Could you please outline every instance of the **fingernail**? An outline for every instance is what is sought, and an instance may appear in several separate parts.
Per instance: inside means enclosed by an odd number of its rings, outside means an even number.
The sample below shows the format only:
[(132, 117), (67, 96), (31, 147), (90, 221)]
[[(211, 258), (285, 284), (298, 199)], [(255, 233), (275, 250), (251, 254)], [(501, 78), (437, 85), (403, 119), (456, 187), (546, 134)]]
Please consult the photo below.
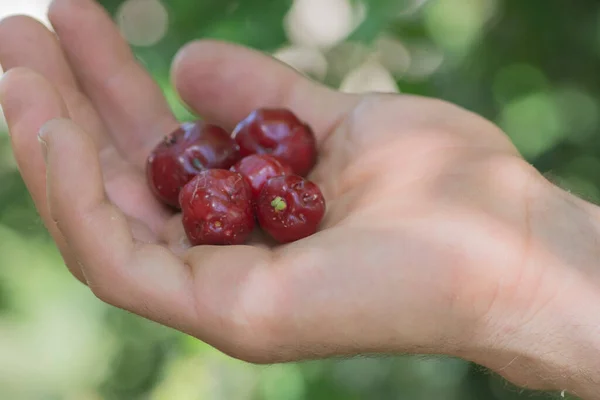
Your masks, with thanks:
[(38, 140), (40, 144), (42, 150), (43, 158), (44, 156), (44, 160), (47, 164), (47, 142), (46, 138), (47, 134), (45, 130), (43, 128), (38, 134)]

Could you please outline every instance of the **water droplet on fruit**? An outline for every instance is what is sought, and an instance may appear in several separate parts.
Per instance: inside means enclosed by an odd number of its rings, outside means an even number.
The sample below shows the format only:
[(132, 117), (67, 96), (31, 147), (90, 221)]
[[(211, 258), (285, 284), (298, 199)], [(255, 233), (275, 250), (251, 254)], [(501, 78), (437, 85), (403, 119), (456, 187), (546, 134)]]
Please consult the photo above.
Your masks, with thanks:
[(315, 201), (318, 199), (318, 195), (316, 194), (311, 194), (305, 193), (303, 196), (303, 202), (306, 203), (310, 203)]

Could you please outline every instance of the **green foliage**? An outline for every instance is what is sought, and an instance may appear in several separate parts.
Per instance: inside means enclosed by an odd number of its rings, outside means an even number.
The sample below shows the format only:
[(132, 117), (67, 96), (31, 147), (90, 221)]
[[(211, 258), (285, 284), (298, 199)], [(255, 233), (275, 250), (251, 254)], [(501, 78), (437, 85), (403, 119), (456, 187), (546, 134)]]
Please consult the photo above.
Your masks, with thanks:
[[(220, 399), (278, 400), (395, 399), (426, 400), (456, 400), (561, 398), (559, 394), (537, 394), (512, 387), (482, 368), (456, 359), (411, 357), (360, 358), (351, 360), (334, 360), (266, 367), (252, 366), (230, 359), (202, 343), (119, 310), (101, 305), (65, 272), (10, 157), (8, 136), (0, 136), (0, 315), (0, 339), (9, 343), (0, 357), (0, 398), (19, 400), (57, 398), (122, 400), (149, 399), (205, 400)], [(524, 155), (539, 169), (557, 183), (592, 201), (600, 201), (600, 79), (600, 4), (595, 0), (564, 1), (560, 0), (432, 0), (412, 14), (401, 14), (414, 0), (365, 0), (365, 18), (350, 34), (345, 43), (356, 47), (347, 56), (340, 44), (324, 54), (329, 61), (342, 53), (324, 79), (327, 84), (338, 86), (345, 72), (360, 63), (359, 49), (373, 50), (382, 34), (399, 40), (411, 50), (414, 62), (421, 63), (418, 70), (394, 74), (401, 91), (441, 98), (457, 103), (500, 124)], [(169, 69), (173, 56), (185, 43), (202, 38), (224, 39), (270, 52), (288, 44), (282, 21), (293, 0), (165, 0), (170, 26), (164, 39), (150, 47), (134, 47), (136, 54), (163, 88), (179, 118), (191, 117), (169, 84)], [(32, 357), (29, 364), (23, 360), (28, 347), (45, 349), (44, 357)], [(123, 0), (100, 1), (113, 15), (119, 10)], [(436, 55), (444, 58), (440, 66), (424, 72)], [(22, 348), (21, 336), (33, 341)], [(40, 300), (40, 290), (52, 300)], [(14, 310), (24, 311), (15, 321)], [(8, 349), (21, 349), (5, 356)]]

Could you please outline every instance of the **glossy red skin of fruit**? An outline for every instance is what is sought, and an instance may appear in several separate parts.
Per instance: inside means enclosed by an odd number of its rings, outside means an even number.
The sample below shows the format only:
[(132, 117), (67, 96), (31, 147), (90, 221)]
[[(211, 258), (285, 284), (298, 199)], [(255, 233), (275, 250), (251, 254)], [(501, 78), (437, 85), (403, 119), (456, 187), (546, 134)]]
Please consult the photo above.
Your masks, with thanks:
[(218, 169), (214, 169), (201, 172), (185, 185), (181, 191), (179, 200), (182, 208), (182, 222), (187, 236), (192, 246), (203, 245), (236, 245), (245, 243), (255, 227), (255, 221), (251, 198), (251, 190), (241, 175), (228, 170)]
[(156, 197), (165, 204), (174, 207), (179, 207), (178, 199), (181, 188), (195, 176), (203, 170), (215, 168), (220, 169), (228, 169), (241, 158), (237, 144), (226, 131), (218, 126), (198, 121), (183, 124), (176, 130), (164, 138), (162, 142), (157, 145), (148, 157), (146, 171), (148, 183)]
[(230, 170), (241, 174), (244, 177), (251, 188), (253, 199), (257, 200), (263, 187), (270, 178), (282, 175), (289, 175), (293, 173), (290, 167), (271, 155), (265, 154), (253, 154), (243, 158), (234, 165)]
[(256, 204), (256, 213), (259, 224), (274, 239), (281, 243), (289, 243), (309, 236), (317, 232), (326, 210), (326, 204), (322, 192), (316, 184), (297, 175), (287, 175), (270, 178), (262, 190)]
[(311, 128), (306, 124), (299, 120), (297, 116), (288, 109), (263, 108), (254, 111), (236, 126), (232, 134), (240, 149), (242, 157), (252, 154), (270, 154), (290, 166), (296, 175), (306, 176), (314, 166), (317, 160), (316, 138)]

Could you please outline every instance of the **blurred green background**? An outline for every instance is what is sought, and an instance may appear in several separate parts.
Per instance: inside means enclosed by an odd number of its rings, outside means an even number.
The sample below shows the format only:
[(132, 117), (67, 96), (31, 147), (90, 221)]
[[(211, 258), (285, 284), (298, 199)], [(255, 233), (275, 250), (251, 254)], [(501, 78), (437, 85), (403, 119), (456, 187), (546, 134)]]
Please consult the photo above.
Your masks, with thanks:
[[(168, 85), (170, 60), (180, 46), (197, 38), (219, 38), (241, 43), (270, 53), (316, 79), (345, 91), (360, 92), (376, 90), (421, 94), (447, 99), (497, 122), (532, 163), (560, 185), (593, 202), (600, 199), (600, 79), (600, 4), (595, 0), (429, 0), (164, 0), (103, 0), (137, 54), (160, 83), (180, 118), (191, 117)], [(462, 400), (561, 398), (561, 393), (535, 393), (515, 388), (482, 368), (456, 359), (414, 356), (346, 359), (273, 366), (254, 366), (228, 358), (203, 343), (102, 304), (68, 274), (41, 223), (17, 171), (5, 131), (0, 134), (0, 400), (247, 400), (326, 400), (351, 399)]]

